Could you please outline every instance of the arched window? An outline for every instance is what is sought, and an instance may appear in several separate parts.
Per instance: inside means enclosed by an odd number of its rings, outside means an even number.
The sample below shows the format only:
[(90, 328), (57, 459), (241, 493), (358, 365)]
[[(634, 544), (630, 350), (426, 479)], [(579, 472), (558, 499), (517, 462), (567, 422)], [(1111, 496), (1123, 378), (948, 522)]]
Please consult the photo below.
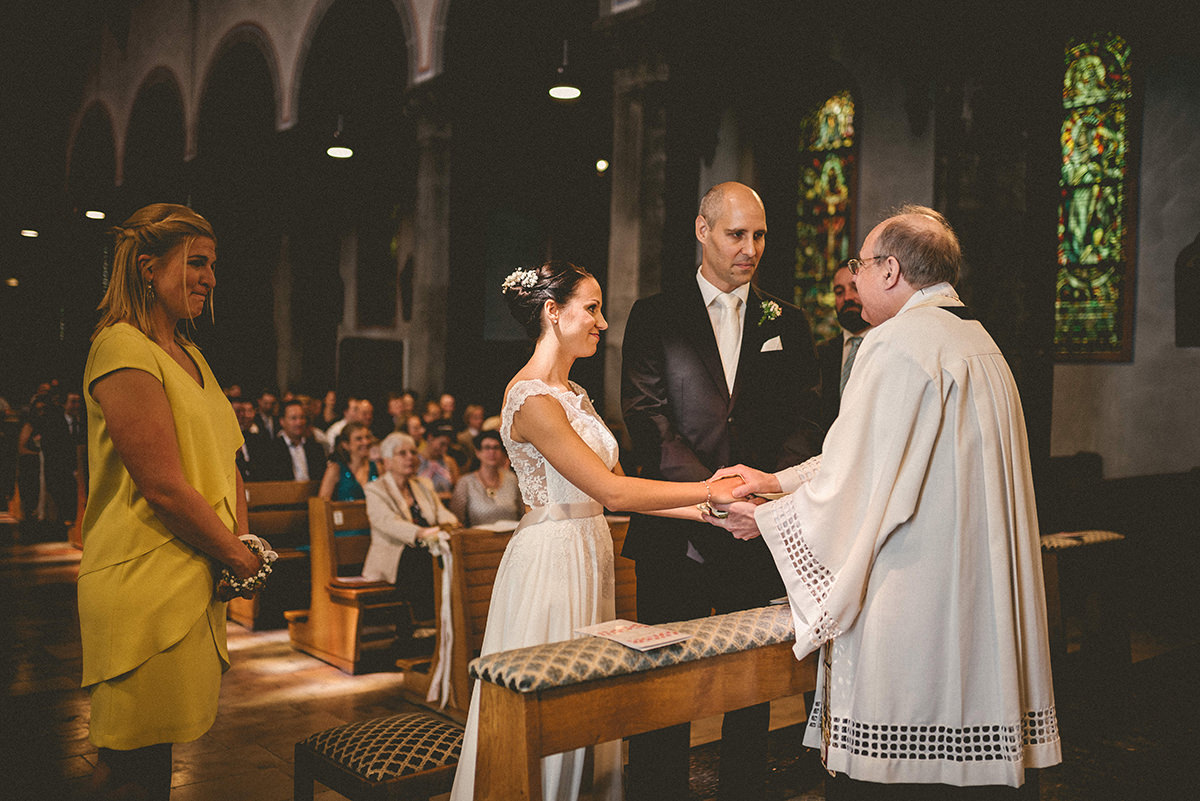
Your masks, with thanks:
[(795, 258), (795, 303), (807, 311), (812, 321), (814, 337), (818, 342), (840, 332), (836, 320), (831, 282), (839, 262), (849, 257), (853, 233), (851, 222), (856, 171), (855, 106), (850, 91), (841, 91), (830, 97), (804, 120), (800, 128), (797, 215), (797, 242)]
[(1137, 117), (1131, 67), (1131, 48), (1119, 35), (1108, 34), (1069, 42), (1066, 50), (1062, 108), (1060, 191), (1055, 339), (1056, 355), (1060, 361), (1091, 360), (1127, 361), (1132, 358), (1134, 201), (1133, 192), (1136, 185), (1133, 126)]

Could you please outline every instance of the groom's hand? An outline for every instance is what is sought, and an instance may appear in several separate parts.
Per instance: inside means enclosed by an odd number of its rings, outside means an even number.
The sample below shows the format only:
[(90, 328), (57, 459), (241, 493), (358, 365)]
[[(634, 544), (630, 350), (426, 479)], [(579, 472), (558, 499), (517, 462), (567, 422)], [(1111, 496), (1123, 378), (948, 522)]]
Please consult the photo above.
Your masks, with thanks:
[(741, 465), (720, 468), (709, 481), (714, 481), (732, 476), (739, 476), (742, 480), (741, 485), (734, 488), (732, 494), (735, 499), (744, 498), (754, 494), (780, 492), (780, 486), (778, 480), (774, 475)]
[(760, 536), (754, 514), (756, 507), (767, 501), (760, 499), (753, 499), (749, 501), (738, 501), (727, 505), (713, 504), (717, 511), (726, 513), (725, 517), (719, 518), (709, 514), (701, 515), (705, 521), (717, 527), (727, 530), (736, 538), (742, 540), (748, 540)]

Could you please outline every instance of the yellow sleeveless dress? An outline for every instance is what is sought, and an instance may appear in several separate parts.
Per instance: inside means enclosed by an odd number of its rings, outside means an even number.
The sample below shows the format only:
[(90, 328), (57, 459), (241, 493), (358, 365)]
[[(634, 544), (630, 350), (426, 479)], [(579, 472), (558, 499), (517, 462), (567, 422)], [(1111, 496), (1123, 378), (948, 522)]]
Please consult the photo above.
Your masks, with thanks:
[(77, 585), (83, 662), (83, 684), (92, 694), (90, 740), (95, 746), (123, 750), (199, 738), (215, 721), (221, 673), (228, 668), (224, 603), (216, 600), (215, 581), (219, 565), (168, 531), (136, 487), (109, 438), (103, 412), (90, 394), (94, 382), (116, 370), (132, 368), (149, 373), (161, 382), (170, 403), (183, 471), (188, 482), (204, 497), (231, 531), (236, 530), (236, 451), (243, 441), (233, 410), (204, 359), (196, 348), (187, 348), (203, 379), (202, 387), (162, 349), (134, 327), (123, 323), (108, 327), (94, 339), (85, 368), (85, 395), (88, 413), (89, 495), (83, 521), (83, 549)]

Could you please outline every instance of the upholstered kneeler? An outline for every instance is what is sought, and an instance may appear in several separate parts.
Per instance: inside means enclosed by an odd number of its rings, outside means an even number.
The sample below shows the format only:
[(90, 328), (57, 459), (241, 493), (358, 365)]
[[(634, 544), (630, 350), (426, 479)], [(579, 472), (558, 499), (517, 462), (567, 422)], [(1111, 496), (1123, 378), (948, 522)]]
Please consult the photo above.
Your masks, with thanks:
[(464, 729), (455, 723), (421, 711), (342, 725), (312, 735), (295, 745), (294, 796), (295, 801), (313, 801), (315, 780), (354, 801), (403, 801), (427, 798), (450, 791), (461, 750)]
[(469, 667), (471, 677), (496, 684), (522, 694), (652, 670), (775, 644), (793, 642), (795, 638), (790, 610), (787, 605), (777, 605), (667, 624), (663, 627), (689, 633), (691, 638), (680, 643), (642, 652), (599, 637), (579, 637), (569, 640), (496, 653), (473, 660)]

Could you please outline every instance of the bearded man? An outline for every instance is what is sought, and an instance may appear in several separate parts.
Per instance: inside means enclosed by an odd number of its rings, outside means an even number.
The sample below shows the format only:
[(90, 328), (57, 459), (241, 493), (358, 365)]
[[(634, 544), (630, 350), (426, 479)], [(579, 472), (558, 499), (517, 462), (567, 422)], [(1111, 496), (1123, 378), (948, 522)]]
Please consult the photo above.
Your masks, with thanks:
[(834, 275), (833, 286), (835, 309), (841, 333), (817, 344), (817, 354), (821, 375), (821, 422), (826, 431), (838, 414), (843, 389), (850, 375), (857, 352), (864, 336), (872, 326), (863, 319), (861, 301), (858, 295), (855, 276), (850, 273), (847, 259), (839, 265)]

